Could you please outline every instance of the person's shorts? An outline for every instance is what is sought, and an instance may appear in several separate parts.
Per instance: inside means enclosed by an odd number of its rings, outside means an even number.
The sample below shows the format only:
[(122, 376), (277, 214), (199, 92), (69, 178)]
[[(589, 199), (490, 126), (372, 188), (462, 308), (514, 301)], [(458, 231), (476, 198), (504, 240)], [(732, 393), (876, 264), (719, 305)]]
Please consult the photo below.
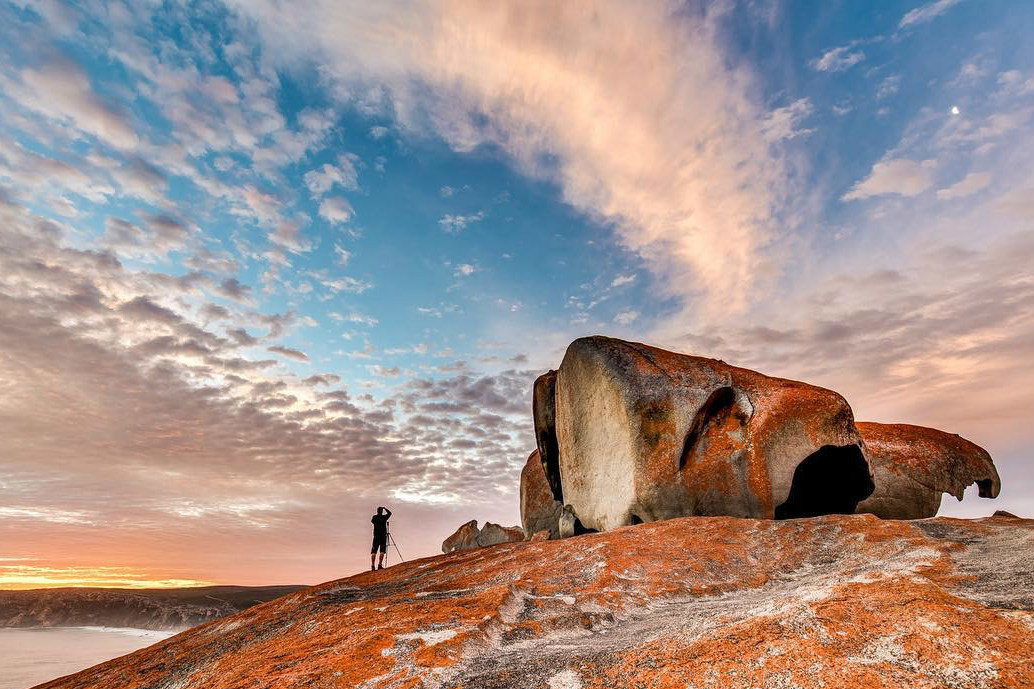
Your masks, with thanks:
[(374, 535), (373, 542), (371, 550), (371, 554), (375, 554), (378, 550), (382, 553), (386, 553), (387, 545), (387, 535), (382, 536)]

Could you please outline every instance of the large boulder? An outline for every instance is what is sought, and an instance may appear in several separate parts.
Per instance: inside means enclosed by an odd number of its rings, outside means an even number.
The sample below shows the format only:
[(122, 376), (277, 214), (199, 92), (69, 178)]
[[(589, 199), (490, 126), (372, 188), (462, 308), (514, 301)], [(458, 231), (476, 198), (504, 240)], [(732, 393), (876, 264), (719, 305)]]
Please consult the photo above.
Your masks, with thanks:
[(530, 537), (543, 530), (548, 531), (551, 538), (559, 538), (559, 520), (563, 505), (555, 499), (548, 483), (540, 456), (540, 452), (537, 448), (531, 453), (521, 474), (520, 483), (520, 508), (522, 524), (526, 536)]
[(471, 520), (461, 526), (442, 543), (442, 553), (448, 553), (473, 549), (510, 542), (519, 542), (525, 540), (525, 531), (520, 527), (504, 527), (488, 521), (483, 528), (479, 529), (477, 520)]
[[(555, 429), (548, 429), (548, 414), (536, 416), (536, 434), (541, 438), (555, 432), (563, 502), (577, 516), (576, 530), (606, 530), (623, 525), (692, 515), (783, 518), (852, 512), (874, 487), (850, 405), (836, 392), (794, 381), (775, 378), (710, 359), (680, 354), (641, 344), (598, 336), (577, 339), (570, 345), (555, 377)], [(540, 400), (534, 408), (549, 409), (548, 400)], [(541, 386), (543, 395), (548, 395), (548, 381)]]
[(888, 424), (860, 422), (856, 425), (865, 443), (876, 486), (875, 492), (856, 507), (858, 513), (870, 513), (886, 519), (916, 519), (932, 517), (937, 513), (943, 493), (949, 493), (961, 501), (966, 487), (975, 483), (981, 497), (996, 498), (1000, 490), (1000, 479), (989, 453), (975, 444), (957, 435), (930, 428), (905, 424)]

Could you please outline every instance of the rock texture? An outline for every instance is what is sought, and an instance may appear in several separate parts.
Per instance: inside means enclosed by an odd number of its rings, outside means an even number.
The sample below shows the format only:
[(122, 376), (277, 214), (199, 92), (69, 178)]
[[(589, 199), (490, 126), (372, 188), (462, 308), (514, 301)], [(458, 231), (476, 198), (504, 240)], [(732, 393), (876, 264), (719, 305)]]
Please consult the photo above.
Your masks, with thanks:
[(619, 687), (662, 689), (886, 687), (991, 689), (1034, 687), (1034, 521), (1014, 519), (891, 521), (865, 514), (785, 521), (703, 518), (670, 520), (560, 541), (511, 544), (414, 561), (318, 586), (193, 629), (151, 647), (42, 686), (52, 689), (248, 689), (336, 688), (597, 689)]
[(556, 415), (555, 396), (557, 371), (551, 370), (537, 378), (533, 385), (533, 418), (538, 452), (545, 476), (554, 500), (563, 503), (562, 487), (559, 464), (559, 450), (557, 442), (555, 419)]
[[(759, 518), (785, 518), (833, 513), (851, 513), (874, 488), (849, 404), (838, 393), (799, 382), (773, 378), (715, 360), (678, 354), (641, 344), (596, 336), (573, 341), (556, 374), (554, 412), (563, 503), (571, 507), (584, 529), (607, 530), (626, 524), (697, 515), (722, 515)], [(548, 438), (548, 405), (549, 379), (535, 386), (536, 434)]]
[(539, 531), (548, 531), (551, 538), (559, 538), (559, 520), (563, 505), (555, 499), (548, 482), (540, 455), (540, 451), (537, 449), (531, 453), (521, 474), (520, 483), (520, 511), (525, 535), (529, 538)]
[(525, 531), (520, 527), (504, 527), (488, 521), (480, 531), (477, 525), (477, 520), (471, 520), (460, 527), (442, 543), (442, 551), (447, 554), (452, 552), (475, 549), (503, 543), (525, 541)]
[(856, 511), (860, 513), (871, 513), (884, 518), (915, 519), (936, 516), (943, 493), (949, 493), (961, 501), (966, 487), (976, 483), (981, 497), (996, 498), (1000, 490), (1000, 480), (988, 451), (957, 435), (930, 428), (905, 424), (887, 424), (859, 422), (857, 426), (866, 444), (868, 458), (873, 471), (876, 488), (873, 494), (859, 504)]
[(237, 586), (214, 586), (182, 589), (123, 589), (67, 588), (8, 591), (0, 591), (0, 628), (99, 626), (156, 630), (180, 630), (219, 618), (303, 588), (298, 586), (245, 587)]

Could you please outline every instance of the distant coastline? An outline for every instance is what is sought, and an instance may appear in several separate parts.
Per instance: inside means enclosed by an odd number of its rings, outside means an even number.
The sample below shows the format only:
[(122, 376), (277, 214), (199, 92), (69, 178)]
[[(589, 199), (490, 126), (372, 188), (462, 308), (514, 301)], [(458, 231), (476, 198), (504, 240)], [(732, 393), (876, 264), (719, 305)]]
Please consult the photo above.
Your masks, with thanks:
[(257, 587), (235, 586), (215, 586), (179, 589), (131, 589), (63, 588), (20, 590), (0, 590), (0, 628), (30, 629), (49, 628), (88, 628), (102, 631), (143, 630), (175, 633), (305, 588), (299, 585)]

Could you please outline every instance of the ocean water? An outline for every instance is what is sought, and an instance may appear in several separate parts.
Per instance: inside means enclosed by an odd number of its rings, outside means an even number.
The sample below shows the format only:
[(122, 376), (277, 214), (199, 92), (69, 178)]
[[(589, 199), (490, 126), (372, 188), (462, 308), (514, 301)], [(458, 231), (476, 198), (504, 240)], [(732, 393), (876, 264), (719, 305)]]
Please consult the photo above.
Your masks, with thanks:
[(27, 689), (37, 684), (69, 674), (153, 644), (174, 634), (170, 632), (99, 627), (66, 627), (68, 628), (0, 629), (0, 689)]

